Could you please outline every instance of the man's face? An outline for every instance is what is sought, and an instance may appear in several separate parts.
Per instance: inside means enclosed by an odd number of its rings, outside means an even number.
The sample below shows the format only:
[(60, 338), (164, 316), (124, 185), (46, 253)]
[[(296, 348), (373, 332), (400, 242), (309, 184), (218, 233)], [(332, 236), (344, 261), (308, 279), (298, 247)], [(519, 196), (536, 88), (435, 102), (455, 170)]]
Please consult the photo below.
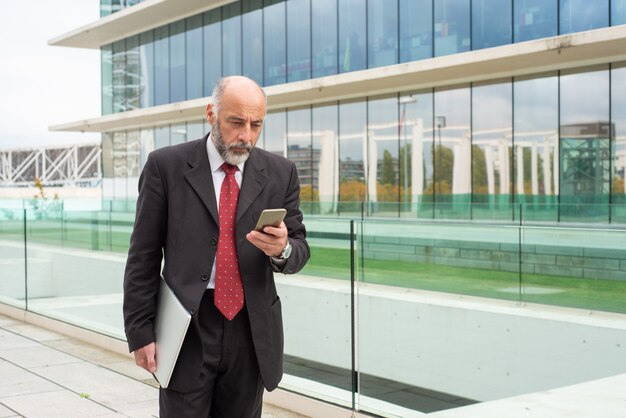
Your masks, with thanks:
[(265, 115), (265, 98), (255, 85), (231, 81), (226, 87), (222, 97), (221, 107), (217, 116), (213, 111), (212, 105), (207, 106), (207, 117), (212, 126), (211, 138), (222, 158), (229, 164), (236, 165), (246, 161), (260, 136)]

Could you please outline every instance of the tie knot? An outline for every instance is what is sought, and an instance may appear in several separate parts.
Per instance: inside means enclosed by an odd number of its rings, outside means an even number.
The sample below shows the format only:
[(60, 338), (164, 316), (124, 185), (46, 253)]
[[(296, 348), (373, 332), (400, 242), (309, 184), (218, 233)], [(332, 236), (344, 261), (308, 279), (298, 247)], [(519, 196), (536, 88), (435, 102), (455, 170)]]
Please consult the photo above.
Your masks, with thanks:
[(230, 174), (234, 174), (238, 169), (238, 167), (234, 165), (232, 165), (228, 163), (223, 163), (221, 167), (224, 172), (225, 172), (227, 176)]

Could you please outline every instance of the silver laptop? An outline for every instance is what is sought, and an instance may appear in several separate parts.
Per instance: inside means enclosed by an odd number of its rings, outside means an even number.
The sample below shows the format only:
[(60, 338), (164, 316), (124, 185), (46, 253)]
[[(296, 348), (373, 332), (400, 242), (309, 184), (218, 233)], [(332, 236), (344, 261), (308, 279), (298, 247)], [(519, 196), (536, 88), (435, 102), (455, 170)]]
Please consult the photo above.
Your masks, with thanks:
[(161, 279), (155, 323), (156, 349), (156, 356), (157, 370), (153, 375), (163, 389), (168, 387), (181, 348), (188, 328), (191, 320), (191, 315), (184, 307), (162, 277)]

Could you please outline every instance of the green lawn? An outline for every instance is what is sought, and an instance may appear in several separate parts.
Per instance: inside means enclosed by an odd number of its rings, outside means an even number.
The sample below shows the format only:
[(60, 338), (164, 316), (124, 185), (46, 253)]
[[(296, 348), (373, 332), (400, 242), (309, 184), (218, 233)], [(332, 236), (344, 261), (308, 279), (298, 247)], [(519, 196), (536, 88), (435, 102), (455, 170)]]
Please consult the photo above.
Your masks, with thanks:
[[(530, 274), (522, 274), (521, 281), (526, 294), (519, 294), (520, 276), (516, 273), (409, 262), (364, 259), (357, 266), (356, 280), (368, 283), (477, 296), (597, 310), (626, 313), (626, 282), (608, 280), (586, 279)], [(312, 256), (304, 270), (305, 274), (350, 280), (349, 250), (311, 247)]]

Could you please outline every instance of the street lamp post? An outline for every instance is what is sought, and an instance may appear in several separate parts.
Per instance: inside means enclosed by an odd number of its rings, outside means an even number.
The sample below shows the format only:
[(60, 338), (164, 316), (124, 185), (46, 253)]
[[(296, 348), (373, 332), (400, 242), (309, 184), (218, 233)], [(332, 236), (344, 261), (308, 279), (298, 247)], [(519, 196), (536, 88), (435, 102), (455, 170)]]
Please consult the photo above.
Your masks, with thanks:
[(438, 161), (437, 165), (438, 179), (438, 197), (441, 198), (441, 194), (442, 192), (441, 188), (442, 176), (442, 169), (441, 164), (442, 158), (441, 135), (441, 129), (446, 127), (446, 116), (436, 116), (436, 123), (438, 134)]

